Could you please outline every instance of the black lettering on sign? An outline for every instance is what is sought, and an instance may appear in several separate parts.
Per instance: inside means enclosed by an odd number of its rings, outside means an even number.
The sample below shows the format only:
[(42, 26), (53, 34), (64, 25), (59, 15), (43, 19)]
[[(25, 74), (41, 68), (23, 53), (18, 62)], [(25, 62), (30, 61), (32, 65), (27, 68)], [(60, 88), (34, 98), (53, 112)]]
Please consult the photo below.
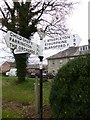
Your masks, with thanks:
[(65, 36), (63, 37), (61, 38), (63, 39), (70, 39), (70, 36)]
[(75, 35), (72, 36), (75, 37)]
[(63, 44), (63, 48), (64, 47), (67, 45)]
[(74, 37), (73, 42), (76, 42), (76, 39)]
[(16, 38), (14, 42), (17, 43), (17, 39)]
[(29, 40), (25, 38), (23, 38), (23, 42), (28, 43), (29, 43)]
[(20, 51), (24, 51), (25, 50), (24, 47), (20, 46), (19, 45), (19, 49)]
[(11, 32), (10, 31), (10, 36), (20, 40), (22, 40), (22, 37), (19, 35), (15, 33)]
[(51, 48), (53, 48), (52, 45)]
[(14, 38), (12, 38), (12, 42), (14, 42)]
[(12, 34), (14, 33), (10, 32), (10, 36), (14, 35)]
[(19, 40), (18, 43), (19, 45)]
[(59, 39), (61, 40), (63, 38), (60, 37)]
[(56, 38), (56, 42), (58, 39), (59, 38)]
[(12, 40), (11, 36), (9, 40), (12, 41)]
[(10, 48), (16, 49), (17, 47), (17, 45), (10, 43)]
[(45, 51), (47, 48), (48, 47), (45, 47)]

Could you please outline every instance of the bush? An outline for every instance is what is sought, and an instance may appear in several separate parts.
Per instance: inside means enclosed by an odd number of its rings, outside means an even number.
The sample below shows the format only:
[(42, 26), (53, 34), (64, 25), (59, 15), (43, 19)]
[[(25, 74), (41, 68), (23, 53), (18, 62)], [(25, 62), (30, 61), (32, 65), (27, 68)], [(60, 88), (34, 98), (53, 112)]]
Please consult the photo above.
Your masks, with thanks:
[(50, 96), (50, 104), (55, 118), (61, 120), (89, 120), (90, 118), (90, 55), (86, 55), (85, 57), (79, 57), (74, 59), (70, 61), (60, 69), (55, 77), (53, 82), (52, 85)]

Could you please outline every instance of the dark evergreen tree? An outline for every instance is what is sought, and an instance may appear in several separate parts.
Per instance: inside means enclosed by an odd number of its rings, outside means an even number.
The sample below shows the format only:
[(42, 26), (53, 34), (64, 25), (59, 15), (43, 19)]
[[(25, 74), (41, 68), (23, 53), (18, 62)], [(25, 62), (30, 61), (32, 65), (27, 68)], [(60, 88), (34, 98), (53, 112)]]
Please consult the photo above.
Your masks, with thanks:
[[(36, 32), (37, 32), (38, 28), (42, 28), (45, 33), (46, 31), (46, 34), (52, 37), (58, 34), (59, 35), (64, 34), (69, 29), (66, 29), (65, 24), (65, 19), (66, 15), (70, 13), (71, 9), (72, 9), (73, 3), (68, 0), (45, 0), (47, 1), (39, 0), (26, 0), (26, 2), (23, 1), (25, 0), (12, 0), (11, 3), (7, 0), (3, 0), (3, 6), (0, 7), (0, 11), (2, 15), (2, 25), (1, 30), (3, 31), (7, 31), (9, 30), (21, 35), (22, 36), (28, 39)], [(25, 79), (26, 72), (25, 67), (26, 69), (27, 54), (23, 54), (15, 55), (13, 49), (12, 53), (13, 52), (15, 59), (17, 67), (18, 71), (17, 69), (18, 80), (20, 81), (24, 81)], [(22, 65), (22, 70), (21, 68)]]
[(54, 116), (56, 119), (54, 120), (89, 120), (90, 118), (90, 84), (90, 54), (88, 55), (76, 58), (72, 60), (71, 60), (58, 71), (57, 75), (56, 75), (52, 85), (50, 96), (50, 102), (52, 110), (53, 110)]

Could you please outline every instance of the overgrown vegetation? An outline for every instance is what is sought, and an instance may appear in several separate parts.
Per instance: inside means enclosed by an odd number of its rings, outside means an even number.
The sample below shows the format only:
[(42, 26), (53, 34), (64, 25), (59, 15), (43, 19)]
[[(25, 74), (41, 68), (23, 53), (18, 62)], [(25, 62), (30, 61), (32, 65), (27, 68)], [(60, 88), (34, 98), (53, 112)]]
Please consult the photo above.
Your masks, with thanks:
[(2, 95), (3, 99), (5, 99), (9, 101), (11, 100), (12, 102), (13, 100), (19, 102), (25, 102), (23, 101), (28, 102), (30, 101), (32, 104), (34, 101), (34, 80), (30, 79), (28, 79), (24, 82), (21, 84), (16, 84), (16, 82), (17, 78), (15, 77), (6, 77), (8, 78), (3, 77), (2, 80)]
[[(21, 84), (16, 84), (17, 77), (2, 77), (2, 95), (3, 107), (2, 111), (3, 109), (3, 118), (24, 118), (27, 114), (30, 119), (30, 115), (35, 113), (35, 90), (34, 88), (35, 78), (26, 78), (26, 81)], [(51, 82), (44, 82), (43, 85), (43, 105), (48, 105), (49, 103), (49, 93), (50, 95)]]
[(58, 72), (53, 82), (50, 95), (50, 102), (54, 115), (55, 118), (59, 120), (89, 120), (90, 118), (90, 55), (85, 55), (87, 56), (77, 58), (73, 60), (72, 60), (62, 67)]

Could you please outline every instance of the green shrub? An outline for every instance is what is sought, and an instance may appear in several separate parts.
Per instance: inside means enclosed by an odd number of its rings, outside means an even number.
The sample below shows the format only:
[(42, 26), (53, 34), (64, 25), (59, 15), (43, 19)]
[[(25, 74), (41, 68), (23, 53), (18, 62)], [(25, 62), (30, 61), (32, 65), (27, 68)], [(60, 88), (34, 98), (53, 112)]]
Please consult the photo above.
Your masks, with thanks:
[(79, 57), (74, 59), (70, 61), (60, 69), (55, 77), (54, 82), (53, 80), (50, 96), (50, 103), (52, 110), (54, 114), (54, 117), (59, 120), (90, 120), (90, 55), (87, 55), (83, 57)]

